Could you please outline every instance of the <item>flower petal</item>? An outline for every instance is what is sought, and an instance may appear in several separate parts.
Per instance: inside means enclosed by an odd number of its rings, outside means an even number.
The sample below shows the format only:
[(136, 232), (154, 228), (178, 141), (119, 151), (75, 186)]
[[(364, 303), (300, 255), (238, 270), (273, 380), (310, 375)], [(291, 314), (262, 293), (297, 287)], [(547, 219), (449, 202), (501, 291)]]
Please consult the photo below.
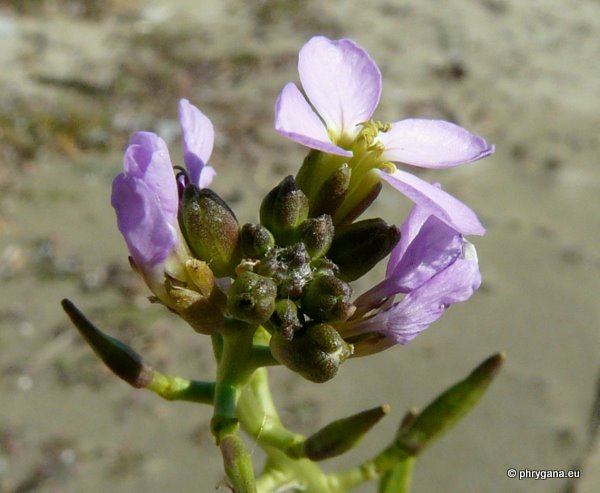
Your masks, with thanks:
[(395, 162), (399, 162), (427, 168), (439, 168), (455, 166), (471, 162), (486, 157), (494, 152), (494, 146), (489, 146), (482, 137), (472, 134), (462, 127), (446, 121), (422, 119), (405, 119), (392, 124), (391, 129), (387, 132), (381, 132), (378, 137), (385, 147), (383, 159)]
[[(415, 207), (403, 225), (402, 230), (409, 238), (410, 243), (405, 247), (397, 245), (391, 253), (395, 253), (396, 249), (403, 250), (401, 254), (390, 258), (385, 279), (359, 297), (354, 303), (359, 313), (366, 312), (380, 305), (382, 301), (399, 293), (408, 293), (416, 289), (456, 261), (463, 254), (463, 240), (461, 235), (434, 216), (427, 215), (425, 223), (421, 221), (422, 208)], [(414, 227), (418, 227), (418, 233), (410, 238)]]
[(345, 134), (350, 137), (356, 136), (360, 129), (357, 124), (369, 120), (379, 102), (381, 91), (381, 74), (376, 64), (366, 51), (349, 39), (331, 40), (320, 35), (309, 40), (300, 51), (298, 69), (303, 88), (309, 100), (328, 128), (337, 138)]
[(138, 132), (133, 135), (124, 157), (124, 168), (125, 176), (129, 178), (136, 178), (142, 180), (146, 185), (158, 198), (161, 208), (169, 223), (176, 222), (178, 205), (178, 193), (174, 173), (166, 144), (160, 137), (153, 133), (147, 132)]
[(398, 169), (391, 174), (377, 170), (381, 178), (431, 214), (437, 217), (460, 233), (466, 235), (483, 235), (485, 230), (474, 212), (467, 206), (449, 194), (433, 185), (411, 174)]
[(351, 157), (352, 153), (333, 144), (322, 121), (318, 117), (294, 83), (289, 82), (283, 88), (277, 100), (275, 108), (275, 131), (288, 138), (308, 147), (332, 154)]
[(381, 351), (395, 344), (406, 344), (412, 340), (440, 317), (451, 304), (467, 300), (481, 284), (481, 277), (477, 262), (469, 259), (458, 259), (455, 263), (409, 294), (401, 301), (369, 318), (349, 325), (342, 329), (341, 333), (344, 338), (367, 333), (378, 333), (383, 337), (362, 348), (357, 344), (358, 355), (363, 355)]
[(136, 177), (127, 176), (123, 173), (117, 176), (113, 182), (111, 202), (116, 211), (118, 226), (128, 246), (129, 251), (137, 266), (145, 272), (153, 269), (165, 260), (177, 242), (177, 233), (164, 213), (161, 203), (154, 190), (144, 181)]
[[(214, 142), (214, 129), (210, 119), (206, 116), (186, 99), (181, 99), (179, 103), (179, 116), (182, 133), (182, 141), (184, 157), (184, 161), (189, 173), (191, 182), (203, 188), (200, 184), (200, 177), (204, 168), (212, 153)], [(208, 173), (204, 179), (204, 187), (209, 186), (215, 173), (213, 168), (212, 174)]]

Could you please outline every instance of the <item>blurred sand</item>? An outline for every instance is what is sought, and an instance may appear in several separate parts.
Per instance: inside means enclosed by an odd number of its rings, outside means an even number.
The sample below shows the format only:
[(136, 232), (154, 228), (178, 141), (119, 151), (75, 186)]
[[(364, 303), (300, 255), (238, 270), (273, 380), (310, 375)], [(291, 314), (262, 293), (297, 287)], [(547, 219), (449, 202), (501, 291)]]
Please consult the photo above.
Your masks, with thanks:
[[(352, 38), (367, 49), (383, 71), (384, 91), (377, 118), (390, 121), (412, 116), (450, 119), (496, 143), (494, 157), (457, 169), (419, 173), (427, 180), (437, 181), (476, 210), (488, 228), (488, 235), (476, 240), (485, 285), (469, 303), (456, 306), (411, 345), (346, 364), (334, 382), (314, 386), (282, 368), (272, 373), (285, 424), (306, 433), (336, 417), (389, 401), (393, 412), (353, 453), (331, 465), (349, 465), (368, 456), (389, 439), (407, 407), (422, 406), (490, 354), (502, 349), (509, 356), (503, 372), (475, 412), (418, 460), (413, 492), (506, 492), (593, 493), (600, 490), (599, 410), (600, 176), (598, 159), (600, 119), (600, 3), (592, 0), (362, 1), (239, 0), (97, 1), (46, 0), (0, 3), (0, 354), (0, 492), (148, 493), (213, 491), (221, 479), (220, 458), (207, 429), (211, 410), (182, 403), (169, 403), (126, 386), (109, 375), (77, 337), (60, 310), (59, 299), (70, 296), (98, 325), (129, 342), (160, 369), (189, 377), (210, 378), (212, 370), (207, 342), (144, 298), (148, 292), (128, 270), (125, 246), (117, 231), (109, 201), (111, 180), (121, 167), (121, 152), (131, 131), (156, 130), (170, 143), (175, 160), (180, 158), (176, 109), (178, 97), (187, 97), (212, 119), (218, 132), (212, 164), (219, 172), (214, 189), (229, 201), (243, 222), (254, 220), (259, 198), (302, 161), (304, 150), (272, 131), (273, 103), (284, 82), (297, 79), (296, 58), (299, 47), (313, 34)], [(506, 469), (581, 469), (580, 481), (507, 479)], [(410, 204), (388, 189), (373, 212), (392, 222), (401, 222)], [(372, 279), (355, 287), (358, 294)], [(373, 484), (358, 491), (376, 491)]]

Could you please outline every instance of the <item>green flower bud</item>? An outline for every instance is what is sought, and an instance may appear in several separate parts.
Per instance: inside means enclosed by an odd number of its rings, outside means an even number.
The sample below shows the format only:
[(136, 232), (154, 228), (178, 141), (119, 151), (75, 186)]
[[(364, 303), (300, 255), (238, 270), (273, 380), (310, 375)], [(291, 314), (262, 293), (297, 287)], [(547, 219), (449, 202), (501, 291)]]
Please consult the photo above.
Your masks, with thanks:
[(353, 353), (353, 347), (347, 344), (339, 334), (332, 326), (325, 324), (315, 324), (309, 326), (304, 330), (295, 334), (291, 341), (286, 339), (278, 333), (273, 334), (270, 343), (271, 352), (278, 361), (293, 371), (298, 373), (308, 380), (319, 383), (327, 381), (336, 375), (340, 365)]
[(274, 281), (270, 279), (248, 271), (241, 274), (233, 283), (228, 291), (227, 307), (230, 314), (237, 319), (252, 324), (261, 324), (270, 318), (275, 308), (275, 301), (277, 293), (277, 287)]
[(322, 214), (334, 215), (338, 208), (343, 203), (350, 185), (351, 170), (345, 162), (328, 178), (323, 182), (314, 199), (310, 201), (310, 216), (315, 217)]
[(329, 249), (332, 243), (335, 231), (331, 216), (324, 214), (316, 218), (311, 218), (306, 220), (301, 227), (301, 238), (311, 258), (316, 259), (324, 256)]
[(188, 185), (183, 194), (180, 220), (182, 232), (194, 256), (208, 263), (210, 267), (217, 277), (233, 276), (235, 267), (241, 259), (241, 254), (239, 246), (239, 226), (235, 215), (226, 203), (215, 193), (209, 189), (200, 189), (194, 185)]
[(275, 312), (271, 320), (275, 325), (279, 333), (286, 339), (291, 340), (295, 332), (302, 328), (303, 325), (295, 303), (289, 299), (281, 299), (276, 304)]
[(302, 308), (305, 314), (314, 319), (320, 321), (343, 321), (350, 317), (356, 308), (350, 302), (350, 298), (352, 294), (352, 289), (349, 284), (328, 273), (323, 273), (315, 276), (313, 280), (306, 285), (302, 299)]
[(240, 234), (240, 240), (242, 249), (244, 256), (256, 259), (261, 259), (273, 248), (275, 244), (273, 236), (268, 229), (261, 225), (257, 224), (244, 224), (241, 229)]
[(314, 461), (318, 461), (337, 456), (342, 454), (349, 450), (359, 443), (366, 433), (372, 429), (384, 416), (388, 414), (390, 409), (389, 405), (383, 405), (359, 413), (349, 417), (337, 420), (329, 424), (308, 438), (304, 443), (304, 455), (308, 458)]
[(348, 282), (356, 280), (373, 268), (378, 262), (389, 254), (400, 238), (400, 230), (395, 226), (388, 226), (386, 222), (379, 218), (360, 221), (337, 229), (335, 237), (327, 255), (340, 269), (340, 278)]
[(296, 241), (296, 232), (298, 227), (307, 219), (309, 207), (307, 198), (303, 192), (297, 187), (293, 177), (291, 175), (283, 179), (281, 183), (267, 194), (262, 203), (260, 209), (260, 219), (262, 224), (272, 232), (278, 244), (283, 245), (288, 245)]

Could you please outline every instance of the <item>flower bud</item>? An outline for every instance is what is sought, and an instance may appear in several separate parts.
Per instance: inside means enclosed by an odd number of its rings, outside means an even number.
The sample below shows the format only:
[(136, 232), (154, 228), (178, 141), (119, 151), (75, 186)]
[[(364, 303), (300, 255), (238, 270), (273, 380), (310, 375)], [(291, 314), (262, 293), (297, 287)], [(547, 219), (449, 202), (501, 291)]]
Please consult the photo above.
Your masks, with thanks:
[(379, 218), (362, 221), (338, 228), (332, 244), (328, 252), (328, 257), (336, 263), (340, 270), (340, 278), (348, 282), (356, 280), (369, 271), (378, 262), (389, 254), (400, 238), (400, 230), (395, 226), (388, 226), (386, 222)]
[(264, 257), (275, 245), (274, 238), (268, 229), (259, 224), (244, 224), (241, 229), (240, 234), (240, 238), (241, 246), (244, 256), (249, 258), (260, 259)]
[(318, 383), (328, 381), (336, 375), (339, 367), (353, 352), (353, 347), (346, 343), (334, 328), (326, 324), (316, 324), (308, 326), (304, 331), (296, 333), (291, 341), (286, 339), (277, 333), (273, 334), (270, 343), (271, 352), (278, 361), (293, 371), (298, 373), (308, 380)]
[(304, 455), (311, 460), (318, 461), (337, 456), (342, 454), (354, 447), (384, 416), (388, 414), (390, 409), (389, 405), (383, 405), (356, 414), (349, 417), (337, 420), (329, 424), (308, 438), (304, 443)]
[(355, 309), (354, 305), (350, 304), (350, 298), (352, 294), (352, 289), (347, 283), (328, 273), (323, 273), (315, 276), (313, 280), (306, 285), (302, 301), (302, 308), (305, 314), (314, 319), (320, 321), (341, 321), (345, 320), (351, 316)]
[(270, 318), (275, 308), (275, 301), (277, 293), (277, 287), (274, 281), (270, 279), (248, 271), (241, 274), (233, 283), (228, 291), (227, 307), (230, 314), (237, 319), (252, 324), (261, 324)]
[(309, 209), (308, 200), (304, 193), (297, 187), (293, 177), (291, 175), (283, 179), (281, 183), (267, 194), (262, 203), (260, 209), (260, 215), (261, 223), (272, 232), (278, 244), (283, 245), (288, 245), (292, 243), (296, 240), (296, 230), (307, 218)]
[(301, 238), (311, 258), (316, 259), (324, 256), (329, 249), (332, 243), (335, 231), (331, 216), (324, 214), (318, 217), (307, 219), (301, 227)]
[(315, 217), (322, 214), (330, 214), (332, 217), (345, 198), (350, 184), (351, 170), (345, 162), (328, 178), (323, 182), (314, 199), (310, 201), (310, 216)]
[(182, 201), (180, 222), (182, 231), (193, 254), (198, 258), (208, 263), (211, 269), (217, 277), (231, 276), (241, 258), (239, 244), (239, 226), (235, 215), (226, 203), (216, 193), (209, 189), (201, 189), (194, 185), (188, 185), (184, 191)]
[(279, 333), (286, 339), (291, 340), (295, 332), (302, 328), (303, 325), (295, 303), (289, 299), (281, 299), (276, 303), (276, 307), (274, 315), (271, 320), (275, 325)]

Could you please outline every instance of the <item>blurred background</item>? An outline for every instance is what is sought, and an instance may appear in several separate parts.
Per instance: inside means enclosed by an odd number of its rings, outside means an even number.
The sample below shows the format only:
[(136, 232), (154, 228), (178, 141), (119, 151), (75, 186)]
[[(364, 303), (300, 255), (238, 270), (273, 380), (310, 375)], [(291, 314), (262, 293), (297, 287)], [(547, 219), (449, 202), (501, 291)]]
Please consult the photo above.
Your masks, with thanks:
[[(259, 198), (299, 165), (306, 151), (273, 131), (273, 103), (285, 81), (297, 79), (297, 51), (310, 36), (351, 37), (368, 51), (384, 73), (383, 97), (376, 118), (389, 122), (408, 117), (440, 118), (457, 122), (498, 145), (495, 156), (461, 168), (417, 173), (426, 180), (435, 181), (475, 209), (488, 229), (487, 236), (475, 239), (485, 284), (468, 303), (457, 305), (411, 344), (371, 357), (347, 362), (333, 381), (317, 386), (280, 367), (271, 374), (284, 423), (304, 434), (338, 417), (388, 402), (393, 411), (354, 452), (327, 467), (347, 466), (371, 455), (390, 439), (406, 409), (423, 405), (494, 351), (507, 352), (505, 368), (477, 409), (417, 461), (413, 491), (586, 493), (600, 492), (599, 410), (600, 330), (600, 186), (599, 157), (600, 3), (593, 0), (553, 0), (529, 2), (514, 0), (331, 0), (176, 0), (5, 0), (0, 2), (0, 435), (0, 493), (207, 492), (223, 487), (220, 459), (209, 432), (210, 408), (170, 402), (131, 388), (110, 375), (78, 337), (58, 305), (63, 296), (71, 298), (97, 325), (132, 345), (160, 370), (191, 378), (210, 379), (213, 371), (210, 345), (173, 316), (147, 302), (148, 291), (129, 269), (125, 245), (117, 230), (110, 202), (111, 181), (122, 167), (122, 152), (132, 131), (156, 131), (169, 143), (174, 163), (181, 161), (176, 101), (186, 96), (212, 119), (217, 132), (212, 164), (219, 172), (213, 188), (231, 204), (241, 222), (255, 221)], [(398, 194), (386, 189), (370, 214), (400, 224), (411, 205)], [(508, 480), (506, 470), (511, 469), (580, 469), (581, 480)], [(376, 279), (376, 274), (354, 286), (359, 294)], [(358, 491), (374, 492), (373, 484)], [(260, 464), (260, 450), (251, 450)]]

